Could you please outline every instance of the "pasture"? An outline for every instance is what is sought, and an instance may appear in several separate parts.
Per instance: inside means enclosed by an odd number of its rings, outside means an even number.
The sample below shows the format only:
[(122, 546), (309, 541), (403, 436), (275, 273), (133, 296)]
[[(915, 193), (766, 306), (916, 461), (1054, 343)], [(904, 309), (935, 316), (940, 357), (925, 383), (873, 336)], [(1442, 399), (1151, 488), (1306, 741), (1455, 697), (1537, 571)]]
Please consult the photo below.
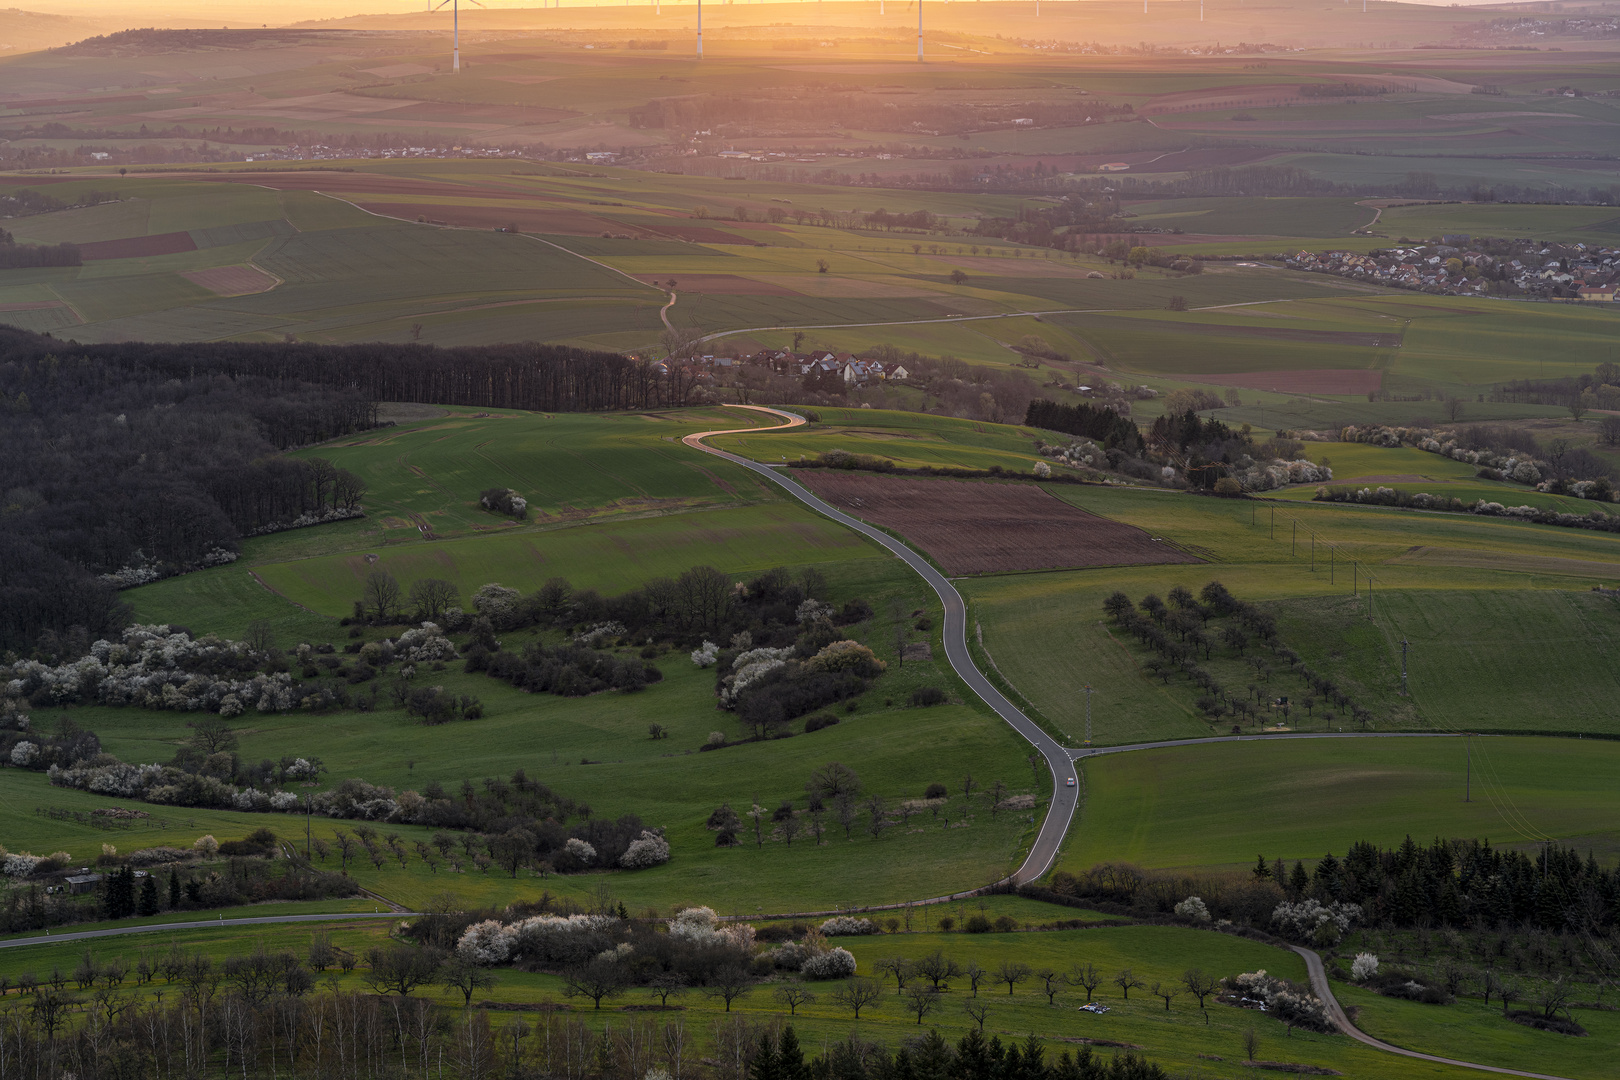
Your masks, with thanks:
[(1083, 816), (1065, 846), (1059, 867), (1074, 872), (1111, 859), (1161, 869), (1245, 869), (1257, 857), (1315, 860), (1362, 840), (1396, 848), (1408, 834), (1425, 843), (1435, 837), (1489, 838), (1496, 846), (1529, 848), (1542, 838), (1555, 838), (1610, 862), (1620, 851), (1620, 830), (1615, 825), (1620, 799), (1608, 779), (1620, 761), (1620, 746), (1615, 741), (1477, 736), (1472, 738), (1329, 739), (1226, 743), (1110, 754), (1076, 762), (1087, 783)]

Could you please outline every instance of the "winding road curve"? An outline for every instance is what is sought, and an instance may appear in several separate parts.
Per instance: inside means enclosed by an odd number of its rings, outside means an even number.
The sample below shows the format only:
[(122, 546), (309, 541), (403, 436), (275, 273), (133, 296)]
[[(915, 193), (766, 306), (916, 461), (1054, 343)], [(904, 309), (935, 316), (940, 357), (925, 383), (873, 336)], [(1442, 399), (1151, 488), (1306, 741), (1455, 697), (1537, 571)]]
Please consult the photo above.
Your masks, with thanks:
[[(1297, 733), (1274, 735), (1242, 735), (1081, 748), (1064, 748), (1002, 695), (979, 671), (966, 648), (966, 603), (954, 586), (923, 557), (891, 536), (832, 507), (777, 469), (703, 444), (704, 438), (728, 434), (751, 434), (802, 426), (805, 419), (793, 414), (760, 406), (726, 405), (784, 418), (783, 425), (696, 433), (683, 438), (685, 444), (747, 468), (770, 479), (811, 508), (873, 540), (902, 559), (931, 585), (944, 603), (945, 616), (943, 634), (947, 659), (960, 677), (1007, 722), (1045, 757), (1053, 773), (1053, 803), (1024, 863), (1009, 878), (1016, 885), (1040, 878), (1053, 863), (1077, 808), (1078, 788), (1067, 787), (1063, 781), (1073, 774), (1073, 761), (1106, 754), (1223, 742), (1349, 738), (1430, 738), (1438, 736), (1419, 733)], [(1424, 1061), (1535, 1080), (1563, 1080), (1567, 1078), (1463, 1061), (1401, 1048), (1378, 1040), (1356, 1028), (1334, 995), (1319, 955), (1305, 947), (1289, 946), (1306, 961), (1313, 992), (1325, 1003), (1331, 1021), (1346, 1035), (1375, 1049)]]
[[(802, 416), (760, 406), (726, 405), (784, 418), (779, 426), (708, 431), (684, 436), (684, 444), (745, 467), (772, 481), (812, 509), (864, 535), (902, 559), (934, 589), (944, 604), (943, 640), (948, 661), (959, 676), (1013, 728), (1045, 757), (1053, 776), (1052, 805), (1023, 864), (1005, 880), (1019, 885), (1039, 878), (1052, 866), (1077, 809), (1079, 788), (1066, 786), (1075, 761), (1107, 754), (1224, 742), (1349, 738), (1427, 738), (1447, 736), (1415, 733), (1300, 733), (1171, 740), (1091, 748), (1065, 748), (1019, 710), (987, 680), (974, 663), (966, 645), (966, 604), (959, 591), (925, 558), (888, 534), (836, 509), (776, 469), (703, 444), (705, 438), (728, 434), (753, 434), (805, 425)], [(1324, 1003), (1330, 1019), (1345, 1035), (1377, 1050), (1429, 1062), (1533, 1080), (1565, 1080), (1569, 1078), (1463, 1061), (1411, 1050), (1380, 1041), (1356, 1028), (1334, 995), (1319, 954), (1307, 948), (1290, 946), (1306, 963), (1313, 991)], [(417, 913), (394, 911), (384, 913), (308, 914), (189, 921), (77, 932), (0, 941), (0, 949), (160, 931), (358, 919), (396, 919)], [(951, 900), (971, 893), (957, 893), (937, 900)]]
[(777, 469), (703, 444), (702, 440), (712, 436), (782, 430), (803, 425), (804, 418), (783, 411), (756, 406), (727, 405), (783, 418), (784, 423), (773, 427), (709, 431), (687, 435), (682, 441), (687, 445), (749, 469), (765, 477), (814, 510), (863, 535), (898, 556), (934, 589), (944, 606), (943, 640), (947, 658), (955, 672), (997, 713), (1044, 756), (1052, 773), (1053, 802), (1023, 864), (1007, 879), (1018, 885), (1041, 877), (1053, 863), (1078, 805), (1078, 788), (1065, 784), (1072, 775), (1070, 752), (1002, 695), (974, 665), (966, 644), (966, 603), (952, 584), (921, 555), (883, 531), (834, 508)]

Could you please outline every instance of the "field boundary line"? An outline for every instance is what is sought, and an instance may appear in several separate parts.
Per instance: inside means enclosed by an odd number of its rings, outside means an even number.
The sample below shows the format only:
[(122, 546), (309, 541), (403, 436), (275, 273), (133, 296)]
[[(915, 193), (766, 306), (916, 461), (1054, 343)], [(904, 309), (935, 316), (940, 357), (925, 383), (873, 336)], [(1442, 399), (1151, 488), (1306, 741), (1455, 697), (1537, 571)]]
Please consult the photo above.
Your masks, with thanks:
[(1325, 1005), (1330, 1019), (1344, 1034), (1361, 1043), (1382, 1051), (1426, 1061), (1498, 1074), (1530, 1078), (1534, 1080), (1569, 1080), (1564, 1077), (1459, 1060), (1407, 1049), (1380, 1040), (1364, 1032), (1354, 1025), (1334, 995), (1320, 957), (1314, 950), (1290, 944), (1290, 949), (1305, 960), (1312, 988)]
[[(649, 288), (662, 292), (657, 286), (646, 283), (621, 270), (533, 234), (517, 232), (517, 236), (544, 244), (568, 255), (593, 264), (627, 280), (642, 288)], [(344, 203), (368, 215), (412, 225), (423, 224), (435, 229), (476, 232), (482, 233), (488, 230), (456, 225), (433, 225), (370, 210), (342, 197), (315, 189), (316, 194)]]
[(1003, 695), (975, 664), (967, 643), (967, 603), (948, 578), (909, 546), (877, 528), (841, 512), (781, 472), (750, 459), (705, 445), (703, 438), (725, 434), (754, 433), (798, 427), (807, 423), (802, 416), (765, 406), (729, 405), (725, 408), (744, 409), (781, 417), (785, 422), (773, 428), (751, 428), (686, 434), (684, 444), (732, 462), (769, 478), (814, 511), (869, 538), (903, 560), (939, 595), (944, 611), (943, 643), (948, 663), (973, 692), (1043, 756), (1050, 768), (1053, 793), (1046, 815), (1023, 863), (1011, 875), (991, 884), (1022, 884), (1042, 877), (1054, 863), (1077, 806), (1077, 789), (1064, 783), (1072, 768), (1071, 752)]

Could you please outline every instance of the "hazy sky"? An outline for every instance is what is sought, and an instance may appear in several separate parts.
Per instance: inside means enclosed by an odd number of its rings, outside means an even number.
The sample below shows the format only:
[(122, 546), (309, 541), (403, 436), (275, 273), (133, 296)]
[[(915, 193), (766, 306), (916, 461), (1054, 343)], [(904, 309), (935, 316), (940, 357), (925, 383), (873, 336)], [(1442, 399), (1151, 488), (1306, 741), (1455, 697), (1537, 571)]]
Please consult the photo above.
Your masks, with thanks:
[[(13, 0), (14, 6), (26, 10), (91, 17), (123, 19), (130, 26), (161, 24), (167, 19), (210, 22), (218, 20), (219, 25), (262, 23), (276, 24), (309, 19), (331, 18), (354, 14), (397, 13), (427, 10), (428, 0), (419, 5), (393, 0), (245, 0)], [(638, 0), (629, 6), (621, 0), (564, 0), (565, 8), (592, 7), (652, 6), (650, 0)], [(484, 0), (486, 7), (497, 9), (537, 8), (543, 5), (532, 0)], [(1408, 2), (1448, 6), (1453, 0), (1408, 0)], [(670, 5), (693, 6), (696, 0), (663, 0)], [(1490, 3), (1494, 0), (1461, 0), (1465, 5)], [(460, 0), (465, 10), (474, 7), (472, 0)], [(1208, 0), (1213, 6), (1234, 0)], [(723, 5), (717, 1), (707, 6), (718, 8)], [(801, 0), (807, 7), (817, 0)], [(1062, 4), (1046, 0), (1056, 8)], [(1082, 4), (1087, 0), (1065, 0)], [(910, 0), (895, 0), (902, 5)], [(941, 0), (928, 0), (933, 5)]]

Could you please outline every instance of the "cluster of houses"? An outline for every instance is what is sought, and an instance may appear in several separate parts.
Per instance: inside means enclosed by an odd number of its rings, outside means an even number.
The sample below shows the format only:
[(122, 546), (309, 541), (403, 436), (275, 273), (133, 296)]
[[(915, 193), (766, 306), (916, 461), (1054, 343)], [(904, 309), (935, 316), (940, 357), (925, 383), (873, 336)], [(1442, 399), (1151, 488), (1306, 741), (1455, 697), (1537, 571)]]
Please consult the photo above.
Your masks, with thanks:
[(799, 353), (786, 350), (763, 350), (754, 354), (738, 356), (704, 354), (656, 361), (652, 367), (660, 374), (665, 374), (673, 365), (702, 380), (745, 367), (763, 367), (781, 375), (800, 378), (813, 377), (823, 380), (839, 379), (847, 386), (906, 381), (912, 374), (898, 362), (889, 364), (876, 360), (863, 360), (851, 354), (822, 351)]
[(1613, 303), (1620, 280), (1620, 248), (1530, 241), (1446, 236), (1438, 243), (1380, 249), (1363, 254), (1340, 250), (1317, 253), (1301, 251), (1285, 260), (1290, 267), (1427, 292), (1457, 295), (1517, 295), (1572, 298), (1589, 302)]

